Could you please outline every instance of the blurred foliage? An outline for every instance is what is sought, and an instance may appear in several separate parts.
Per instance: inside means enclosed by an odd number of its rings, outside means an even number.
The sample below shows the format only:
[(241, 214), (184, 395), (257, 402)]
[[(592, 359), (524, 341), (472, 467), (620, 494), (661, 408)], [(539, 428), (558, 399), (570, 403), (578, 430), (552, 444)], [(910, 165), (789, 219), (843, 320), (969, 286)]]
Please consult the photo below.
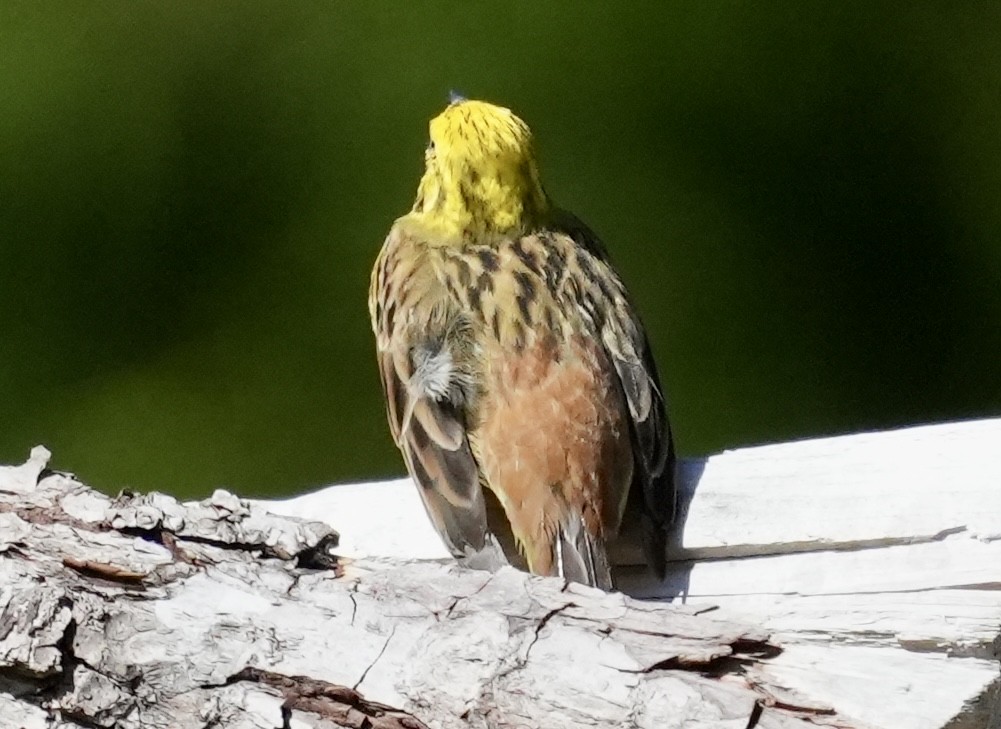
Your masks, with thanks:
[(0, 462), (19, 462), (38, 441), (55, 450), (56, 463), (109, 490), (131, 486), (197, 496), (220, 484), (248, 494), (292, 492), (320, 483), (403, 472), (385, 425), (365, 305), (369, 266), (392, 220), (410, 206), (421, 167), (427, 120), (443, 106), (450, 88), (512, 107), (536, 129), (548, 190), (604, 236), (644, 314), (662, 370), (682, 454), (702, 453), (744, 444), (1001, 412), (1001, 33), (1001, 5), (994, 3), (772, 3), (384, 2), (130, 2), (9, 0), (0, 6), (0, 387)]

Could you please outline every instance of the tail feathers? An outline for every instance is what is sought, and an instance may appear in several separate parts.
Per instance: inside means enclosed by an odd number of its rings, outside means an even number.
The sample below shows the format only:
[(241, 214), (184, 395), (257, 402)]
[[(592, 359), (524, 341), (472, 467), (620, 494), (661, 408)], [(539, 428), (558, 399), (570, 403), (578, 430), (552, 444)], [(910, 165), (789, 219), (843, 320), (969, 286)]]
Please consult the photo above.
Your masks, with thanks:
[(554, 547), (555, 555), (555, 569), (558, 575), (566, 580), (609, 590), (613, 588), (608, 560), (604, 540), (589, 533), (579, 519), (570, 518), (569, 523), (560, 525)]

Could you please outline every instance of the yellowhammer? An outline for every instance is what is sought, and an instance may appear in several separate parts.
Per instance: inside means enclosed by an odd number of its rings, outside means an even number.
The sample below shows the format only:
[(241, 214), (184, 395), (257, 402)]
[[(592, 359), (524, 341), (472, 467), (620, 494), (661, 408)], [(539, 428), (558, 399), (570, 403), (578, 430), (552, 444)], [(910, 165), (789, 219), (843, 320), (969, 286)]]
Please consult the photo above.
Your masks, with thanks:
[(612, 585), (606, 546), (617, 537), (623, 517), (641, 519), (648, 563), (660, 574), (664, 571), (666, 532), (674, 513), (674, 453), (658, 377), (643, 327), (600, 241), (579, 219), (553, 205), (540, 182), (530, 128), (508, 109), (454, 96), (451, 104), (431, 122), (425, 169), (412, 210), (394, 222), (372, 272), (369, 303), (391, 430), (437, 530), (453, 555), (469, 558), (501, 549), (507, 561), (530, 571), (609, 589)]

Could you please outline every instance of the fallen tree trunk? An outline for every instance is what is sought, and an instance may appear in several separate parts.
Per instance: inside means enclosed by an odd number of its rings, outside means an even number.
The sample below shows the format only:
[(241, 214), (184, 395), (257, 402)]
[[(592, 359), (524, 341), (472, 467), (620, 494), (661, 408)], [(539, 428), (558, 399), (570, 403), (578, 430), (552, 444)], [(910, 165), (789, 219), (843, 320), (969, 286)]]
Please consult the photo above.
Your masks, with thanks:
[(0, 727), (735, 727), (1000, 727), (997, 650), (1001, 623), (1001, 421), (981, 421), (747, 449), (682, 464), (684, 507), (669, 580), (656, 585), (634, 568), (631, 549), (621, 552), (619, 581), (640, 600), (504, 570), (494, 575), (458, 568), (444, 557), (409, 481), (339, 486), (285, 502), (253, 504), (221, 491), (199, 504), (180, 504), (164, 495), (105, 497), (66, 475), (45, 470), (48, 453), (38, 448), (23, 467), (0, 469)]

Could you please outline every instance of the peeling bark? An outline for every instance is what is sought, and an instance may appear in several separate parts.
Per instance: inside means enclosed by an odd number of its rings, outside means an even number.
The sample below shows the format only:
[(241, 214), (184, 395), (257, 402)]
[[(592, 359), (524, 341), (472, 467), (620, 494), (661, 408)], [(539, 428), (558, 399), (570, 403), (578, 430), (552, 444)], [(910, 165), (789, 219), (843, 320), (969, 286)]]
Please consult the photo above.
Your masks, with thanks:
[(762, 629), (726, 620), (706, 608), (646, 602), (506, 569), (494, 574), (463, 569), (450, 563), (337, 559), (337, 534), (324, 524), (277, 516), (221, 490), (203, 502), (182, 504), (164, 494), (103, 496), (68, 475), (46, 470), (47, 452), (37, 448), (26, 465), (0, 470), (0, 727), (146, 727), (342, 727), (384, 729), (475, 727), (732, 727), (736, 729), (864, 725), (785, 689), (768, 674), (768, 665), (782, 650)]

